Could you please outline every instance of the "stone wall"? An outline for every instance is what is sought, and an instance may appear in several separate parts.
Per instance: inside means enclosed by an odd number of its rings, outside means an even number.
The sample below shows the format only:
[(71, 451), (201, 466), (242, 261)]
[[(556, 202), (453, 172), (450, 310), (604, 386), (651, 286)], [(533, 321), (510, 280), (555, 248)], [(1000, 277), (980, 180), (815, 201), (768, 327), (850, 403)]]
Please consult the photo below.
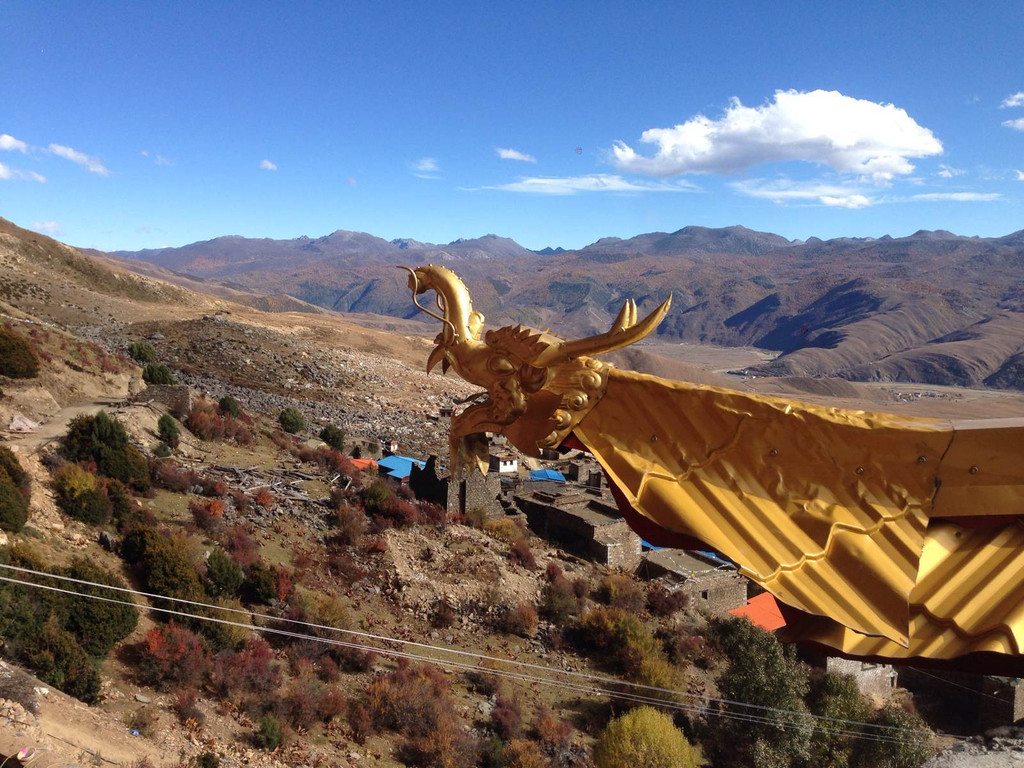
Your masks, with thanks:
[(132, 396), (131, 401), (136, 402), (158, 402), (165, 405), (171, 413), (181, 419), (191, 411), (194, 400), (194, 394), (191, 388), (185, 385), (160, 385), (150, 384), (143, 390)]
[(570, 551), (610, 567), (631, 571), (636, 569), (641, 559), (641, 541), (620, 516), (617, 509), (592, 495), (573, 488), (563, 486), (560, 493), (535, 490), (515, 497), (516, 504), (526, 515), (531, 529), (541, 537), (557, 543)]
[(447, 477), (440, 477), (437, 465), (438, 457), (431, 454), (422, 469), (414, 463), (411, 467), (409, 481), (409, 487), (418, 499), (427, 501), (443, 508), (447, 508), (448, 498), (448, 489), (449, 481)]
[(878, 698), (886, 702), (891, 696), (897, 684), (897, 673), (893, 666), (886, 664), (878, 664), (837, 657), (828, 657), (826, 664), (827, 671), (839, 674), (851, 675), (855, 680), (859, 690), (864, 695)]
[(1010, 725), (1020, 719), (1021, 712), (1016, 703), (1021, 695), (1015, 679), (944, 669), (940, 671), (921, 670), (900, 665), (898, 669), (900, 686), (909, 690), (914, 694), (915, 705), (928, 722), (939, 729), (959, 733), (974, 732), (1000, 726)]
[(483, 475), (476, 470), (469, 472), (467, 478), (459, 481), (449, 480), (447, 486), (447, 509), (449, 513), (459, 513), (464, 515), (470, 510), (477, 508), (482, 509), (488, 517), (498, 517), (504, 515), (504, 510), (499, 501), (501, 490), (500, 479), (498, 473), (490, 473)]
[(663, 581), (674, 591), (680, 591), (688, 596), (692, 607), (705, 609), (715, 615), (724, 615), (734, 608), (744, 605), (748, 599), (747, 590), (748, 581), (733, 569), (724, 569), (698, 559), (684, 550), (666, 549), (648, 552), (641, 567), (642, 576)]

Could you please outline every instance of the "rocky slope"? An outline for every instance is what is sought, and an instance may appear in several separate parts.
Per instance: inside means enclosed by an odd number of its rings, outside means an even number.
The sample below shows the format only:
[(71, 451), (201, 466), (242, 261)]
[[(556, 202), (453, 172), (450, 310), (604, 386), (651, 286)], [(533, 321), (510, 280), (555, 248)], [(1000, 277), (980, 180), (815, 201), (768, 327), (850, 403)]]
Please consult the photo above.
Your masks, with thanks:
[(672, 233), (649, 233), (627, 239), (605, 238), (578, 251), (535, 253), (494, 235), (437, 246), (409, 240), (386, 241), (363, 233), (337, 232), (322, 238), (280, 241), (223, 238), (178, 248), (119, 254), (127, 265), (146, 261), (209, 280), (229, 280), (238, 287), (268, 289), (335, 310), (415, 318), (404, 277), (394, 266), (437, 262), (454, 268), (470, 286), (475, 304), (495, 324), (518, 322), (574, 335), (604, 331), (625, 298), (635, 297), (643, 310), (650, 310), (670, 292), (674, 295), (673, 310), (657, 332), (662, 340), (759, 347), (779, 351), (778, 359), (754, 373), (775, 376), (835, 376), (864, 381), (904, 381), (1024, 389), (1024, 340), (1020, 320), (1024, 307), (1024, 231), (999, 238), (962, 237), (944, 231), (922, 231), (908, 237), (795, 241), (741, 227), (714, 228), (686, 227)]

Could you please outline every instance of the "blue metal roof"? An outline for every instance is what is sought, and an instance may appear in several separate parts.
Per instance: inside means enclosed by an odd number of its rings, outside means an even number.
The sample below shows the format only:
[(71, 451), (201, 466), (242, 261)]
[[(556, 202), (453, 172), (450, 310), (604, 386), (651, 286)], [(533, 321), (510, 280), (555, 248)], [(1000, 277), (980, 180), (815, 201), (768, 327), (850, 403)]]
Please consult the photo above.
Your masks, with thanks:
[(534, 470), (529, 473), (529, 480), (551, 480), (561, 482), (565, 482), (565, 477), (558, 471), (550, 469), (542, 469), (538, 470)]
[(409, 457), (395, 455), (391, 455), (382, 459), (377, 462), (379, 470), (384, 474), (393, 478), (402, 479), (410, 476), (412, 467), (414, 464), (422, 469), (425, 465), (425, 462)]

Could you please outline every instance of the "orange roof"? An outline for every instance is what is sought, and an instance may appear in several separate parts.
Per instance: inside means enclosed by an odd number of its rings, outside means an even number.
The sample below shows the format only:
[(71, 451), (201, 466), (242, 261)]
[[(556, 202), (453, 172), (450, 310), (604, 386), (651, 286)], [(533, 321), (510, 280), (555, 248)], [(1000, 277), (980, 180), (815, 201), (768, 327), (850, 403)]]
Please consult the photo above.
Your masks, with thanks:
[(770, 592), (765, 592), (750, 599), (747, 604), (729, 611), (731, 615), (748, 618), (754, 625), (768, 631), (774, 631), (787, 626), (774, 596)]
[(372, 459), (351, 459), (351, 464), (361, 471), (364, 471), (371, 468), (376, 470), (378, 466), (376, 461)]

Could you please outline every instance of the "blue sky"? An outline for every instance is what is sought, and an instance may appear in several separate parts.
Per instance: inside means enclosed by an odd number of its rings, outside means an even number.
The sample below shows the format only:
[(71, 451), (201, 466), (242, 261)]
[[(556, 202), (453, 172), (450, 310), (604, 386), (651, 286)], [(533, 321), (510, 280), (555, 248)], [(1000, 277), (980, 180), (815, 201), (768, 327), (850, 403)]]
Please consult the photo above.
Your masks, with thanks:
[(898, 235), (940, 228), (967, 235), (996, 236), (1024, 228), (1024, 73), (1020, 44), (1024, 10), (1019, 2), (945, 3), (622, 3), (70, 3), (7, 0), (0, 7), (0, 215), (76, 245), (112, 250), (180, 245), (225, 234), (285, 238), (349, 229), (436, 242), (496, 232), (530, 247), (579, 247), (605, 236), (738, 224), (795, 238)]

